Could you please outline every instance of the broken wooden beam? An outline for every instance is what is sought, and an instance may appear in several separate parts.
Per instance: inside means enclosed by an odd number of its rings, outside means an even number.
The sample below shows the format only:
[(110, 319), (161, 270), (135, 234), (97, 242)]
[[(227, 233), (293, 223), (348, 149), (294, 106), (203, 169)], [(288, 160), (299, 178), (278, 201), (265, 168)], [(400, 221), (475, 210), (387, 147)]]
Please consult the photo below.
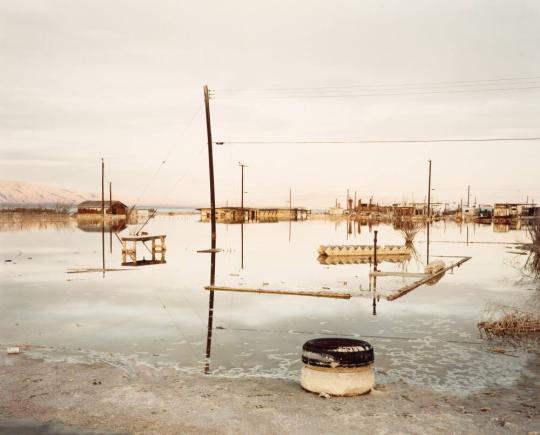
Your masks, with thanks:
[(403, 277), (418, 277), (423, 278), (431, 274), (424, 273), (420, 273), (398, 272), (387, 272), (379, 271), (373, 272), (373, 271), (369, 273), (370, 277), (372, 277), (376, 276), (377, 277), (392, 276)]
[(250, 288), (226, 287), (218, 286), (206, 286), (205, 289), (211, 291), (223, 291), (240, 292), (253, 293), (266, 294), (289, 295), (302, 296), (321, 297), (343, 299), (350, 299), (352, 294), (335, 292), (323, 291), (305, 291), (283, 290), (258, 289)]
[(134, 268), (127, 269), (125, 268), (120, 268), (122, 269), (114, 268), (83, 268), (79, 269), (69, 269), (65, 272), (69, 274), (78, 273), (82, 273), (103, 272), (109, 272), (122, 271), (137, 270)]
[(462, 259), (456, 262), (434, 274), (430, 274), (424, 278), (414, 282), (408, 285), (403, 287), (391, 294), (386, 297), (387, 301), (392, 301), (398, 298), (403, 296), (422, 285), (427, 283), (432, 280), (440, 277), (446, 273), (447, 271), (459, 266), (472, 258), (473, 257), (460, 257)]

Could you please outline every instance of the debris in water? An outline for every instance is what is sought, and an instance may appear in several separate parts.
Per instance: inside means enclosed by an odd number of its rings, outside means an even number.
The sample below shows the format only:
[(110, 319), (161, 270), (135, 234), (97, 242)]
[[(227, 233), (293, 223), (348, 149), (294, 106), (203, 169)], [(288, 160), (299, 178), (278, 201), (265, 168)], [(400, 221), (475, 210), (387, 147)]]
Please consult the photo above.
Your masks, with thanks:
[(487, 338), (506, 336), (521, 336), (540, 332), (540, 314), (521, 310), (515, 307), (502, 306), (498, 306), (488, 310), (491, 318), (487, 320), (478, 323), (478, 327), (481, 333), (485, 334)]
[(11, 355), (16, 354), (22, 353), (19, 347), (8, 347), (7, 350), (7, 354)]

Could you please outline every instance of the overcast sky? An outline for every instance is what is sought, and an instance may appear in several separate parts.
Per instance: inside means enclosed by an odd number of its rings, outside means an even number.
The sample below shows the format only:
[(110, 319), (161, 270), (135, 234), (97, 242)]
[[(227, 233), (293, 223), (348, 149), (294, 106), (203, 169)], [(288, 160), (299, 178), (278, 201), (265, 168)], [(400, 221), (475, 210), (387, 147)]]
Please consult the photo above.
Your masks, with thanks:
[[(0, 178), (44, 183), (96, 193), (100, 185), (100, 157), (106, 158), (107, 174), (118, 196), (185, 205), (208, 205), (208, 171), (202, 85), (218, 90), (236, 89), (242, 92), (218, 92), (211, 103), (214, 140), (219, 141), (297, 140), (382, 140), (540, 136), (540, 1), (510, 1), (383, 1), (166, 1), (0, 0)], [(395, 144), (232, 144), (214, 147), (218, 204), (240, 203), (240, 160), (246, 164), (246, 205), (285, 205), (292, 186), (293, 205), (328, 206), (338, 197), (343, 203), (347, 187), (363, 199), (373, 194), (377, 201), (423, 200), (427, 190), (427, 159), (433, 159), (434, 200), (457, 201), (466, 195), (468, 183), (479, 202), (524, 201), (528, 195), (540, 201), (540, 142)], [(311, 91), (243, 92), (276, 88), (324, 88)]]

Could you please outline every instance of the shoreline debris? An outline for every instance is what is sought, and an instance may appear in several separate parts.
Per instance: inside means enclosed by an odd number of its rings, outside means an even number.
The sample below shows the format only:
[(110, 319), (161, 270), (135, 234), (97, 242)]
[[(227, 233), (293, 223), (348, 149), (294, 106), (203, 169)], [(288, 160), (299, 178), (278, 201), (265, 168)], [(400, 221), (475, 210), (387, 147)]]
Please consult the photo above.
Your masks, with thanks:
[(500, 337), (509, 337), (524, 336), (532, 334), (540, 333), (540, 313), (522, 310), (516, 307), (506, 306), (498, 306), (488, 310), (491, 318), (487, 320), (479, 322), (477, 325), (481, 334), (487, 338)]

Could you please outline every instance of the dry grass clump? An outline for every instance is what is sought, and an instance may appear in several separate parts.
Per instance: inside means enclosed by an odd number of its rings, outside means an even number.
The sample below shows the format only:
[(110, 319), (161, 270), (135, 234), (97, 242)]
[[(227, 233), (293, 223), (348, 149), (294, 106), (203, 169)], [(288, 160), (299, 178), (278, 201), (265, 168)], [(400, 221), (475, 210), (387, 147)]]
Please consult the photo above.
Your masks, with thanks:
[(531, 220), (528, 226), (528, 231), (532, 244), (525, 247), (531, 251), (524, 267), (524, 273), (530, 276), (538, 285), (540, 291), (540, 214), (536, 214), (535, 218)]
[(481, 333), (488, 338), (497, 337), (514, 337), (540, 333), (540, 313), (521, 310), (515, 307), (505, 306), (497, 306), (487, 310), (490, 319), (478, 323), (478, 327)]

